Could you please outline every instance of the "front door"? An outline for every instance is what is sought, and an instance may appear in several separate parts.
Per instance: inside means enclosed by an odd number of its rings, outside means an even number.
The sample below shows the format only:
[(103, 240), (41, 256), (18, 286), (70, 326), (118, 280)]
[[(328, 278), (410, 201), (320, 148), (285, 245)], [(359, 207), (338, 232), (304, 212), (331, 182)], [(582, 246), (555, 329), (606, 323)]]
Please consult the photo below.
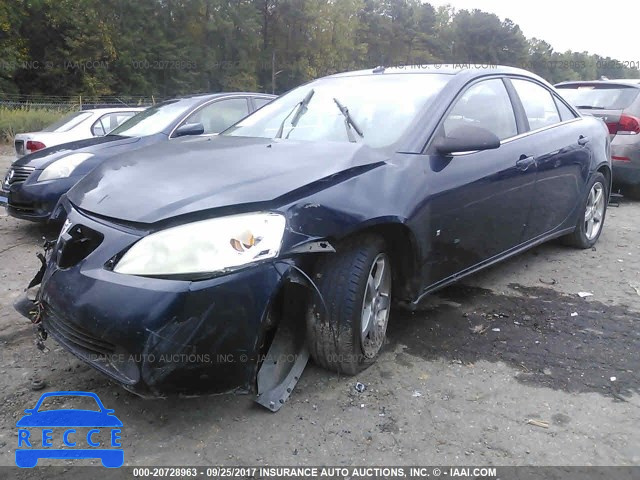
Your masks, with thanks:
[(445, 156), (432, 151), (428, 157), (431, 173), (428, 177), (429, 207), (431, 222), (431, 249), (425, 270), (427, 286), (434, 285), (452, 276), (463, 272), (520, 244), (531, 204), (535, 183), (536, 169), (532, 154), (518, 138), (519, 130), (511, 100), (502, 79), (495, 78), (474, 83), (460, 97), (446, 116), (437, 135), (444, 135), (462, 124), (473, 125), (493, 131), (503, 143), (498, 149)]

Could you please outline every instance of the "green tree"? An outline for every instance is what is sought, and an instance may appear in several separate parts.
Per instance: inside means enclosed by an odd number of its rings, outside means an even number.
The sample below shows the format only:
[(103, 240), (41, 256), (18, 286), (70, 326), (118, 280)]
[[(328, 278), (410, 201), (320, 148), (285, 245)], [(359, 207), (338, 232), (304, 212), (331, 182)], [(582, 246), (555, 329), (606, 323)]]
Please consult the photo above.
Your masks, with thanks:
[(466, 63), (466, 62), (514, 65), (521, 64), (526, 59), (528, 51), (527, 41), (518, 26), (508, 19), (502, 21), (495, 15), (475, 9), (472, 11), (462, 10), (456, 13), (451, 23), (451, 27), (453, 35), (452, 56), (452, 61)]
[(15, 0), (0, 4), (0, 93), (61, 95), (91, 97), (140, 95), (166, 97), (189, 93), (225, 90), (261, 90), (283, 92), (313, 78), (341, 71), (385, 65), (429, 63), (488, 63), (527, 67), (552, 82), (580, 79), (639, 77), (639, 70), (584, 52), (555, 52), (551, 45), (540, 39), (527, 40), (514, 22), (477, 9), (457, 11), (450, 6), (435, 7), (421, 0), (135, 0)]

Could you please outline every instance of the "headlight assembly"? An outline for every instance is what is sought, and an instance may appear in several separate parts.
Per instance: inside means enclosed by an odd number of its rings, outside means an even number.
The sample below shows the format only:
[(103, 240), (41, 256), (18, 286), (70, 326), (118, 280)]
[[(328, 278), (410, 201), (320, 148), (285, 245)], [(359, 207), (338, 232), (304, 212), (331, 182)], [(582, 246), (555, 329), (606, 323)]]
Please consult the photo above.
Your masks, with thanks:
[(210, 273), (241, 266), (262, 260), (276, 257), (279, 252), (286, 224), (284, 216), (280, 214), (264, 212), (229, 216), (199, 221), (162, 230), (144, 237), (132, 246), (116, 264), (113, 271), (124, 274), (152, 276), (178, 275)]
[(75, 153), (63, 157), (46, 167), (39, 176), (37, 182), (69, 177), (75, 168), (94, 155), (90, 153)]

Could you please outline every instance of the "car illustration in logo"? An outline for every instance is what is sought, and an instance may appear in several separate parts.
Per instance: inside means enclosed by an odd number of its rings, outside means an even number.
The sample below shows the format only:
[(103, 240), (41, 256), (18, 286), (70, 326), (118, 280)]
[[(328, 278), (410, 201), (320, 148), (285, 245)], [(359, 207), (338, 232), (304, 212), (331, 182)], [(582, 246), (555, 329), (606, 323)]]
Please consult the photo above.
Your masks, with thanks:
[[(35, 467), (40, 458), (55, 459), (100, 459), (104, 467), (115, 468), (122, 466), (124, 462), (124, 455), (120, 443), (122, 422), (113, 414), (114, 410), (105, 408), (97, 395), (91, 392), (71, 391), (45, 392), (40, 398), (34, 408), (25, 410), (26, 415), (17, 422), (18, 432), (18, 447), (15, 452), (15, 459), (17, 467), (28, 468)], [(92, 397), (100, 410), (68, 409), (60, 409), (39, 411), (43, 401), (50, 397)], [(109, 430), (109, 449), (99, 442), (98, 436), (105, 437), (101, 430)], [(57, 439), (61, 439), (67, 448), (52, 448), (55, 427)], [(77, 431), (76, 428), (89, 429), (85, 435)], [(42, 428), (40, 438), (37, 432), (33, 428)]]

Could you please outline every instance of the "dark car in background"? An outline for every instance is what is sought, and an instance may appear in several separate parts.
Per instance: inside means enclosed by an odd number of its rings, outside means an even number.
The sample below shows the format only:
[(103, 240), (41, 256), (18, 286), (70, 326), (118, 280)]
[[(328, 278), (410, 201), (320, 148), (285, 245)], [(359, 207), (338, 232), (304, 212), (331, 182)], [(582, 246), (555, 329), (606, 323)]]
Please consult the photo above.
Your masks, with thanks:
[(8, 214), (21, 219), (44, 222), (49, 219), (60, 197), (82, 178), (98, 165), (112, 156), (159, 142), (170, 141), (184, 136), (217, 134), (272, 100), (275, 96), (266, 94), (241, 92), (197, 95), (166, 101), (149, 108), (131, 118), (105, 136), (62, 144), (41, 150), (16, 160), (8, 170), (1, 185), (0, 204), (6, 203)]
[(42, 329), (75, 355), (136, 393), (161, 396), (169, 392), (257, 392), (260, 404), (276, 411), (289, 395), (310, 355), (320, 366), (352, 375), (372, 364), (383, 346), (392, 302), (415, 306), (424, 296), (470, 274), (557, 236), (580, 249), (593, 247), (602, 231), (610, 188), (609, 138), (601, 120), (580, 115), (542, 78), (515, 68), (462, 69), (439, 66), (415, 68), (384, 68), (333, 75), (293, 89), (216, 137), (182, 139), (120, 155), (101, 165), (70, 190), (61, 202), (68, 215), (56, 245), (51, 247), (36, 300)]
[(576, 106), (580, 111), (602, 119), (607, 125), (611, 139), (611, 149), (614, 187), (622, 189), (623, 193), (633, 198), (640, 199), (640, 79), (613, 80), (564, 82), (555, 86), (565, 98)]

